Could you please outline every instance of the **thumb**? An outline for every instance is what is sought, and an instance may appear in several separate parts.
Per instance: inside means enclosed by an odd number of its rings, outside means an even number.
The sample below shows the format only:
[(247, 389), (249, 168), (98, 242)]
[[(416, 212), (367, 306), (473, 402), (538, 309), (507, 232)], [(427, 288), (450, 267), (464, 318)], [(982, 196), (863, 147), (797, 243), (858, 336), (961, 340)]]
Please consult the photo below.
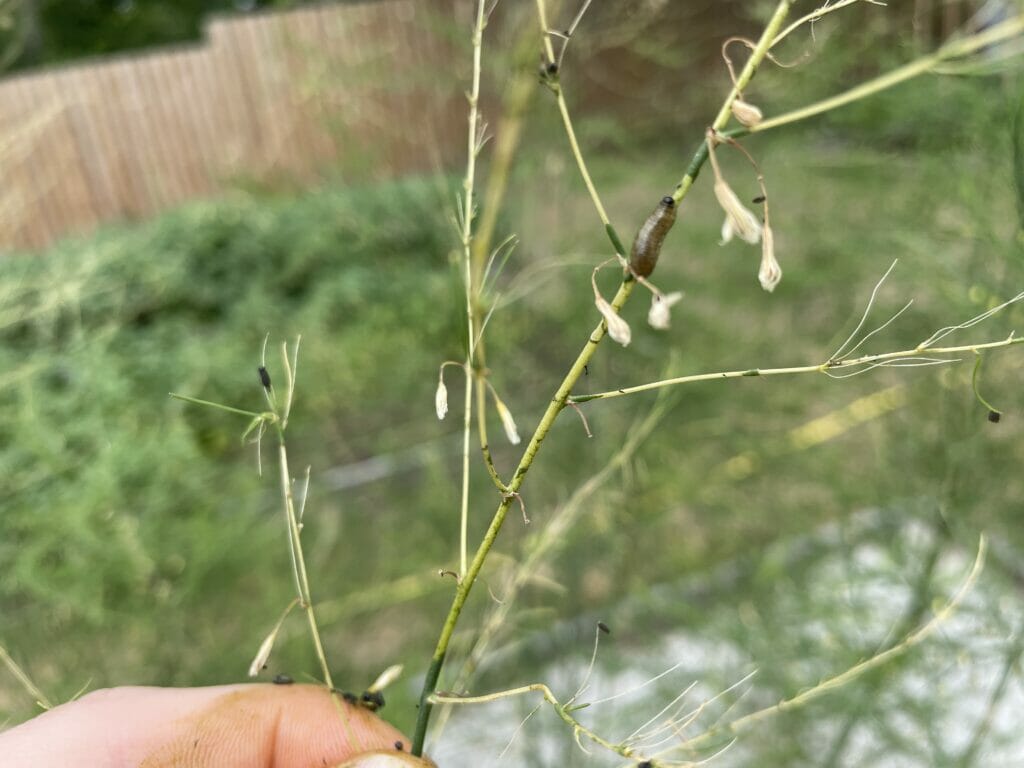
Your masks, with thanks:
[[(362, 707), (354, 706), (316, 686), (242, 685), (187, 689), (119, 688), (98, 691), (44, 714), (0, 736), (0, 751), (8, 768), (56, 768), (69, 765), (88, 765), (97, 768), (165, 768), (188, 765), (192, 768), (304, 768), (335, 765), (372, 751), (389, 764), (388, 756), (405, 759), (408, 742), (401, 733)], [(422, 760), (394, 765), (433, 765)]]

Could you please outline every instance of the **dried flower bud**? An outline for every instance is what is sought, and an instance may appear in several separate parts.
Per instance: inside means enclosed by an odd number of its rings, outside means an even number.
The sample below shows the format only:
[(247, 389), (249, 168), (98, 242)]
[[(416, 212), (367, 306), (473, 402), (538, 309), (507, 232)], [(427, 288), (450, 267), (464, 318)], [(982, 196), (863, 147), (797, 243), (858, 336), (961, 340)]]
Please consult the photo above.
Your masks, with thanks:
[(608, 334), (612, 339), (623, 346), (627, 346), (631, 340), (631, 330), (627, 322), (619, 315), (615, 311), (610, 304), (602, 297), (595, 298), (595, 304), (598, 310), (604, 319), (607, 328)]
[(740, 123), (746, 127), (753, 127), (760, 123), (763, 119), (763, 115), (760, 109), (754, 105), (741, 99), (737, 99), (733, 101), (731, 108), (733, 114)]
[(762, 288), (771, 293), (782, 279), (782, 270), (775, 257), (774, 250), (774, 239), (771, 227), (767, 225), (763, 228), (762, 257), (758, 277)]
[(739, 236), (743, 240), (754, 245), (760, 241), (762, 225), (758, 218), (748, 209), (744, 206), (730, 186), (722, 179), (717, 179), (714, 188), (715, 194), (726, 215), (722, 230), (722, 243), (728, 243), (734, 234)]
[(374, 682), (368, 687), (367, 691), (372, 692), (383, 690), (400, 677), (403, 671), (403, 665), (398, 664), (390, 666), (380, 674)]
[(520, 443), (520, 439), (515, 422), (507, 406), (499, 399), (495, 397), (496, 406), (507, 438), (511, 444), (516, 445)]
[(667, 330), (670, 326), (670, 308), (681, 300), (683, 294), (680, 292), (674, 292), (663, 296), (660, 296), (656, 294), (652, 296), (652, 302), (648, 317), (648, 323), (654, 328), (660, 330)]
[(436, 413), (439, 420), (443, 420), (448, 412), (448, 395), (447, 388), (444, 382), (443, 377), (439, 377), (438, 386), (435, 395), (435, 403)]
[(264, 640), (261, 645), (249, 668), (248, 673), (249, 677), (256, 677), (262, 669), (264, 669), (269, 659), (280, 625), (280, 624), (273, 629)]

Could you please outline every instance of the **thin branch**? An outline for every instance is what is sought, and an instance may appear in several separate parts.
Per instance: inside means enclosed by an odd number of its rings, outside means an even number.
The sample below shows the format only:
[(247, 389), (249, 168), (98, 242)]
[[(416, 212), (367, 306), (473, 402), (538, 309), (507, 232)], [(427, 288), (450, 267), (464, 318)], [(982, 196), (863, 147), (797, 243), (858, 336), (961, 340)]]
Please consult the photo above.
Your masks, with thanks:
[[(639, 742), (658, 734), (663, 730), (664, 726), (660, 727), (654, 731), (649, 733), (645, 733), (644, 729), (648, 728), (675, 706), (683, 704), (683, 700), (693, 689), (698, 684), (694, 681), (682, 691), (672, 700), (657, 713), (636, 729), (623, 740), (625, 742)], [(668, 718), (671, 723), (674, 719), (673, 715)]]
[(978, 722), (970, 741), (956, 762), (960, 768), (968, 768), (974, 764), (976, 756), (993, 726), (997, 711), (1011, 681), (1014, 677), (1014, 671), (1024, 654), (1024, 637), (1018, 628), (1017, 636), (1007, 650), (1002, 669), (998, 680), (990, 695), (985, 711)]
[(878, 292), (895, 267), (899, 259), (893, 261), (891, 265), (877, 282), (872, 291), (861, 318), (854, 330), (849, 336), (831, 356), (830, 359), (837, 360), (846, 354), (846, 349), (848, 345), (852, 343), (864, 325), (875, 301)]
[(576, 30), (590, 6), (593, 0), (585, 0), (571, 23), (568, 29), (563, 32), (548, 31), (550, 33), (562, 38), (563, 42), (557, 58), (557, 66), (560, 70), (569, 44)]
[(948, 326), (937, 331), (930, 337), (921, 343), (918, 348), (923, 349), (929, 349), (932, 345), (956, 331), (970, 328), (982, 322), (1007, 307), (1024, 299), (1024, 292), (1021, 292), (1012, 298), (960, 324), (952, 326)]
[[(711, 126), (711, 131), (716, 134), (721, 132), (729, 121), (733, 103), (742, 93), (754, 76), (760, 64), (767, 55), (772, 44), (787, 16), (792, 3), (784, 0), (778, 4), (761, 37), (731, 89)], [(707, 158), (709, 143), (706, 138), (698, 148), (687, 169), (672, 195), (677, 204), (684, 198), (693, 184)], [(734, 135), (747, 132), (742, 130)]]
[(492, 481), (500, 492), (505, 493), (509, 490), (508, 486), (501, 478), (494, 464), (489, 445), (486, 418), (486, 396), (488, 383), (482, 374), (478, 374), (476, 386), (477, 394), (477, 429), (481, 451), (487, 471)]
[(972, 387), (977, 400), (989, 411), (990, 419), (997, 420), (1002, 413), (999, 409), (995, 408), (991, 403), (982, 396), (978, 385), (980, 372), (983, 360), (983, 356), (977, 352), (977, 359), (972, 374)]
[[(648, 413), (630, 428), (622, 445), (607, 461), (603, 467), (579, 486), (565, 503), (560, 506), (551, 517), (505, 587), (502, 602), (491, 611), (454, 680), (453, 687), (458, 691), (466, 688), (526, 585), (534, 579), (542, 564), (567, 541), (572, 528), (589, 508), (588, 503), (609, 479), (632, 459), (638, 450), (660, 422), (674, 399), (660, 396)], [(451, 712), (446, 706), (440, 713), (436, 728), (438, 738)]]
[(827, 4), (813, 11), (798, 19), (785, 28), (772, 42), (772, 47), (774, 47), (795, 30), (807, 23), (812, 24), (827, 15), (859, 2), (866, 2), (872, 5), (886, 7), (887, 4), (878, 0), (841, 0), (833, 4)]
[(913, 303), (913, 299), (911, 299), (899, 310), (881, 325), (877, 327), (864, 336), (858, 343), (843, 354), (844, 358), (848, 357), (862, 347), (866, 341), (886, 328), (902, 315), (905, 311), (911, 307)]
[(470, 438), (472, 426), (473, 391), (476, 380), (474, 373), (477, 326), (475, 308), (477, 304), (474, 294), (476, 286), (473, 276), (472, 231), (476, 169), (476, 159), (480, 151), (483, 131), (480, 125), (479, 104), (483, 31), (485, 24), (485, 0), (478, 0), (472, 36), (473, 58), (472, 84), (468, 97), (469, 101), (467, 143), (467, 164), (463, 187), (464, 196), (461, 237), (462, 241), (465, 290), (465, 308), (467, 328), (467, 347), (463, 419), (462, 474), (460, 505), (460, 578), (465, 575), (468, 567), (468, 531), (470, 464)]
[(611, 226), (610, 220), (590, 175), (576, 136), (565, 98), (559, 81), (558, 62), (548, 32), (547, 14), (545, 0), (536, 0), (537, 11), (541, 26), (545, 33), (543, 41), (545, 55), (549, 64), (554, 65), (556, 69), (548, 79), (549, 87), (553, 90), (566, 134), (569, 141), (571, 150), (593, 203), (603, 224), (607, 228)]
[[(570, 712), (569, 704), (562, 704), (544, 683), (536, 683), (517, 688), (485, 695), (469, 697), (447, 696), (440, 693), (429, 696), (430, 703), (441, 703), (453, 705), (481, 704), (488, 703), (511, 697), (537, 692), (541, 693), (544, 700), (550, 704), (558, 716), (572, 728), (574, 734), (577, 738), (581, 736), (598, 745), (627, 759), (642, 758), (632, 747), (622, 744), (615, 744), (605, 739), (574, 718)], [(651, 766), (664, 765), (657, 761), (650, 761)]]
[(53, 705), (49, 698), (40, 690), (25, 671), (14, 660), (10, 655), (4, 646), (0, 643), (0, 659), (10, 672), (40, 707), (47, 710), (52, 709)]
[(215, 409), (256, 419), (267, 419), (275, 416), (269, 412), (260, 413), (236, 408), (218, 403), (176, 393), (173, 392), (168, 394), (171, 398), (192, 404), (210, 407)]
[[(839, 379), (832, 371), (870, 365), (879, 368), (878, 362), (890, 367), (910, 367), (901, 362), (919, 357), (926, 352), (937, 355), (952, 354), (1002, 348), (1024, 343), (1024, 339), (1011, 336), (1004, 340), (952, 347), (923, 349), (918, 348), (866, 356), (834, 362), (828, 361), (815, 365), (779, 368), (758, 368), (683, 376), (589, 395), (576, 395), (571, 398), (571, 402), (580, 403), (617, 397), (679, 385), (705, 381), (750, 377), (816, 373), (823, 373)], [(913, 363), (927, 365), (946, 364), (958, 361), (926, 358)]]
[(982, 535), (979, 539), (977, 554), (969, 573), (952, 598), (925, 624), (905, 637), (900, 643), (857, 664), (843, 672), (827, 679), (803, 692), (772, 706), (757, 711), (732, 721), (725, 725), (708, 730), (682, 744), (679, 748), (691, 748), (703, 743), (718, 735), (733, 735), (750, 726), (778, 713), (798, 708), (851, 682), (869, 671), (880, 667), (929, 638), (951, 616), (974, 586), (984, 567), (987, 545), (986, 537)]
[(971, 54), (989, 46), (1017, 37), (1024, 32), (1024, 16), (1016, 16), (982, 32), (949, 42), (932, 54), (922, 57), (892, 71), (835, 96), (772, 118), (767, 119), (745, 131), (751, 133), (758, 133), (812, 117), (862, 99), (893, 87), (932, 70), (941, 63)]

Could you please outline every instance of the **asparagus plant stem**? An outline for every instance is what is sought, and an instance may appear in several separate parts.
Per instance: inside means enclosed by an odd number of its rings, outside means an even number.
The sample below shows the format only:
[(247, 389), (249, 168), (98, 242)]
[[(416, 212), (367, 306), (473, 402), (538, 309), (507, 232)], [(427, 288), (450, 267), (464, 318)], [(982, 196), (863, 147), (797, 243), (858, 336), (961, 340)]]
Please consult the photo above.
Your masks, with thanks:
[(905, 359), (911, 359), (927, 355), (945, 355), (1004, 347), (1024, 343), (1024, 338), (1010, 338), (998, 341), (950, 347), (920, 348), (870, 355), (844, 360), (804, 366), (773, 368), (756, 368), (682, 376), (599, 393), (571, 397), (570, 402), (581, 403), (593, 400), (614, 398), (647, 391), (696, 382), (747, 377), (759, 377), (816, 373), (824, 373)]
[[(607, 331), (603, 319), (593, 331), (555, 393), (525, 450), (509, 485), (509, 490), (500, 503), (468, 569), (460, 580), (425, 677), (411, 750), (413, 755), (422, 755), (432, 704), (430, 698), (436, 687), (454, 630), (473, 585), (503, 525), (509, 508), (518, 493), (540, 447), (560, 412), (565, 408), (571, 392)], [(716, 129), (723, 127), (728, 118), (732, 101), (753, 75), (785, 19), (791, 4), (790, 0), (781, 1), (715, 121)], [(607, 233), (618, 253), (625, 255), (625, 250), (609, 219), (587, 169), (575, 134), (561, 87), (555, 81), (554, 90), (572, 151), (589, 192)], [(610, 305), (618, 312), (628, 299), (637, 283), (627, 273)], [(544, 0), (536, 0), (548, 61), (554, 62), (554, 53), (548, 36)], [(684, 189), (676, 189), (675, 200), (681, 201), (692, 182)]]
[(796, 110), (767, 119), (749, 129), (749, 133), (757, 133), (816, 116), (886, 90), (927, 72), (943, 62), (969, 54), (1024, 33), (1024, 16), (1017, 16), (977, 34), (947, 43), (932, 54), (920, 58), (844, 92)]
[[(539, 448), (566, 402), (574, 386), (607, 331), (603, 320), (593, 331), (548, 406), (521, 459), (509, 485), (509, 491), (503, 498), (467, 571), (457, 585), (452, 605), (447, 616), (426, 675), (412, 747), (413, 755), (421, 755), (432, 705), (429, 698), (434, 691), (442, 668), (451, 638), (465, 602), (505, 520), (506, 515), (530, 468)], [(617, 310), (624, 304), (635, 286), (635, 280), (623, 282), (611, 305)]]
[(467, 352), (465, 368), (465, 390), (463, 418), (462, 481), (460, 509), (460, 579), (465, 575), (468, 555), (468, 523), (470, 458), (470, 440), (472, 425), (473, 389), (476, 380), (474, 369), (475, 361), (476, 312), (477, 300), (473, 275), (472, 232), (475, 205), (474, 194), (477, 156), (480, 144), (479, 127), (479, 98), (481, 74), (482, 40), (485, 21), (485, 0), (478, 0), (472, 37), (473, 55), (473, 69), (471, 90), (468, 95), (467, 165), (463, 186), (464, 195), (462, 206), (462, 238), (465, 293), (465, 306), (467, 330)]
[(294, 499), (283, 430), (278, 426), (279, 460), (282, 489), (292, 557), (300, 603), (306, 615), (318, 660), (321, 666), (321, 672), (328, 688), (334, 689), (332, 678), (315, 616), (305, 561), (300, 539), (300, 531), (295, 511)]
[[(733, 103), (752, 80), (761, 62), (767, 54), (788, 14), (792, 2), (784, 0), (777, 7), (762, 34), (711, 126), (715, 132), (720, 132), (729, 121)], [(672, 195), (678, 205), (691, 188), (707, 158), (708, 149), (706, 140), (699, 146), (684, 175)]]

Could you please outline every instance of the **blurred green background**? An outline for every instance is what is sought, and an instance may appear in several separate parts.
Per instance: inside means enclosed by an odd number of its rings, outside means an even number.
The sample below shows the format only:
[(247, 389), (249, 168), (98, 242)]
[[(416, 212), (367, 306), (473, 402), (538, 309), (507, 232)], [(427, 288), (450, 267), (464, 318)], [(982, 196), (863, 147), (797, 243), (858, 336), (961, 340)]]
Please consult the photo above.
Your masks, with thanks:
[[(252, 410), (263, 406), (256, 370), (265, 333), (274, 346), (303, 334), (288, 451), (294, 473), (313, 467), (303, 540), (328, 652), (340, 686), (361, 691), (387, 664), (404, 663), (407, 675), (388, 692), (388, 719), (410, 730), (419, 683), (453, 588), (436, 571), (457, 566), (461, 376), (448, 375), (454, 413), (438, 423), (432, 404), (438, 364), (464, 355), (464, 313), (451, 214), (460, 168), (442, 174), (357, 185), (330, 179), (307, 191), (241, 189), (134, 226), (113, 226), (42, 253), (3, 255), (0, 275), (0, 641), (51, 698), (64, 701), (81, 689), (127, 684), (194, 685), (241, 681), (259, 644), (293, 593), (272, 451), (259, 478), (255, 445), (240, 442), (246, 420), (169, 400), (171, 390)], [(654, 408), (653, 429), (589, 490), (577, 519), (537, 567), (467, 689), (479, 693), (544, 680), (568, 698), (583, 679), (599, 618), (613, 629), (599, 650), (591, 698), (621, 693), (679, 663), (653, 686), (579, 714), (613, 739), (631, 732), (693, 682), (687, 710), (745, 680), (703, 711), (687, 733), (786, 698), (894, 644), (930, 617), (967, 573), (983, 530), (992, 544), (987, 569), (960, 612), (935, 637), (871, 675), (751, 729), (715, 762), (721, 765), (1012, 765), (1024, 746), (1011, 714), (1020, 704), (1022, 505), (1021, 353), (1012, 349), (986, 355), (980, 390), (1005, 415), (993, 425), (971, 390), (972, 355), (949, 367), (875, 371), (842, 381), (813, 376), (708, 383), (585, 405), (593, 439), (567, 411), (545, 443), (523, 492), (531, 524), (511, 516), (455, 638), (448, 683), (512, 573), (577, 490), (600, 472)], [(1020, 78), (1006, 73), (983, 77), (926, 77), (826, 117), (744, 141), (766, 176), (783, 282), (771, 295), (757, 285), (758, 248), (718, 244), (721, 216), (705, 176), (684, 203), (653, 280), (664, 290), (685, 290), (668, 333), (648, 329), (641, 295), (624, 311), (635, 335), (629, 348), (603, 344), (577, 392), (597, 391), (685, 373), (820, 363), (853, 331), (874, 284), (897, 258), (865, 329), (877, 327), (912, 297), (913, 307), (867, 344), (866, 352), (902, 349), (991, 308), (1024, 289)], [(727, 34), (755, 34), (771, 3), (729, 4), (723, 12), (653, 3), (596, 10), (571, 48), (562, 76), (597, 185), (619, 230), (631, 233), (680, 177), (728, 83), (716, 49)], [(490, 376), (527, 436), (597, 318), (588, 282), (592, 267), (611, 255), (546, 91), (531, 104), (498, 230), (520, 240), (499, 280), (500, 304), (487, 329)], [(747, 96), (773, 115), (854, 84), (935, 44), (905, 10), (859, 5), (789, 42), (784, 59), (815, 51), (798, 68), (765, 68)], [(536, 701), (456, 712), (434, 749), (442, 765), (492, 765)], [(580, 752), (562, 723), (544, 708), (517, 734), (507, 761), (519, 765), (614, 765), (622, 761)], [(301, 620), (293, 617), (268, 670), (311, 680), (318, 669)], [(0, 723), (16, 724), (37, 711), (16, 680), (0, 669)], [(472, 486), (471, 541), (478, 541), (498, 499), (478, 462)], [(1005, 338), (1024, 318), (1013, 306), (988, 322), (950, 337), (951, 344)], [(503, 47), (486, 62), (492, 126), (514, 56)], [(721, 153), (727, 175), (745, 199), (759, 191), (743, 158)], [(499, 470), (508, 475), (518, 457), (491, 414), (492, 445)], [(467, 63), (438, 62), (437, 77), (466, 79)], [(113, 20), (97, 26), (93, 50), (110, 50)], [(531, 20), (509, 8), (502, 31)], [(276, 382), (284, 379), (275, 353), (267, 366)]]

